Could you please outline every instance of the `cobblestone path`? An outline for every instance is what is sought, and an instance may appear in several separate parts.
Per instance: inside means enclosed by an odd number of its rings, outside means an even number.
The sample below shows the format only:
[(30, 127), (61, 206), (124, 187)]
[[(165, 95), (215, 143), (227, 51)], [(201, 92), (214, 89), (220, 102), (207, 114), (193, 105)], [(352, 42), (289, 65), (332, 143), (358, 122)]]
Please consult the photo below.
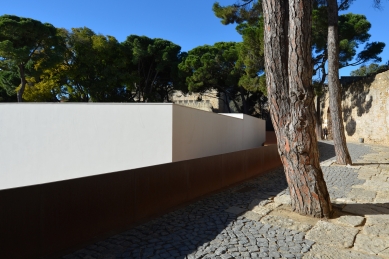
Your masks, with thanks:
[(332, 200), (337, 210), (336, 218), (326, 221), (320, 221), (291, 212), (286, 180), (281, 168), (194, 203), (127, 231), (101, 241), (63, 257), (67, 259), (82, 258), (116, 258), (120, 259), (135, 258), (277, 258), (389, 258), (389, 147), (370, 146), (363, 144), (348, 144), (355, 166), (339, 166), (334, 164), (334, 150), (331, 142), (320, 142), (321, 164)]

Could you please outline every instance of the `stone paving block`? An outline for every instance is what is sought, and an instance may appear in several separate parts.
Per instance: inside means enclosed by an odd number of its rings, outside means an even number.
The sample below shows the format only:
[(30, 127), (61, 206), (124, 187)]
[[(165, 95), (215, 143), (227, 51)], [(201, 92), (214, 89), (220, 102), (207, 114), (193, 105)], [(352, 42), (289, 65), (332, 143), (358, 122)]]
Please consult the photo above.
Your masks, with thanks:
[(389, 240), (387, 239), (376, 238), (372, 238), (366, 235), (362, 234), (358, 234), (355, 241), (354, 248), (355, 249), (364, 252), (376, 255), (384, 255), (388, 253), (389, 245)]
[(389, 203), (389, 191), (380, 191), (378, 193), (377, 191), (376, 199), (375, 197), (374, 203)]
[(360, 216), (342, 216), (337, 219), (337, 223), (348, 226), (354, 227), (361, 226), (364, 222), (365, 218)]
[(389, 190), (389, 182), (377, 181), (370, 180), (366, 180), (366, 182), (362, 185), (364, 189), (368, 190), (381, 191), (385, 191)]
[(276, 196), (274, 199), (274, 202), (280, 204), (290, 205), (291, 204), (291, 200), (290, 195), (283, 194), (283, 195)]
[(363, 189), (365, 188), (352, 188), (351, 192), (347, 194), (347, 198), (348, 198), (355, 201), (363, 203), (364, 202), (372, 202), (375, 198), (377, 193), (375, 191), (367, 190)]
[(330, 159), (332, 160), (327, 160), (320, 163), (320, 166), (329, 166), (336, 162), (336, 160), (334, 160)]
[(384, 174), (382, 174), (382, 172), (378, 175), (372, 176), (371, 181), (381, 181), (386, 182), (388, 180), (388, 176)]
[(370, 173), (364, 173), (358, 172), (358, 174), (357, 178), (360, 179), (365, 180), (369, 180), (375, 175), (373, 175)]
[(341, 211), (357, 215), (369, 217), (367, 216), (371, 215), (379, 215), (383, 214), (385, 215), (389, 215), (389, 208), (387, 208), (373, 204), (347, 204)]
[(389, 248), (388, 248), (384, 250), (379, 253), (378, 254), (378, 255), (383, 257), (384, 258), (389, 258)]
[(362, 233), (371, 236), (376, 237), (385, 238), (389, 239), (389, 215), (373, 215), (369, 217), (367, 217), (367, 218), (365, 226), (363, 228)]
[(302, 222), (295, 221), (291, 219), (278, 216), (266, 215), (268, 216), (263, 217), (261, 220), (262, 223), (275, 226), (292, 230), (295, 230), (305, 232), (312, 228), (312, 225), (302, 223)]
[(355, 228), (343, 226), (338, 225), (324, 221), (318, 221), (318, 223), (306, 234), (306, 238), (314, 241), (320, 244), (323, 244), (335, 246), (343, 248), (348, 248), (353, 246), (354, 239), (359, 230)]
[(245, 211), (247, 210), (239, 207), (233, 206), (231, 207), (226, 210), (225, 211), (230, 213), (238, 215), (244, 212)]
[(306, 252), (303, 256), (304, 259), (379, 259), (380, 257), (372, 255), (359, 252), (354, 250), (346, 249), (340, 249), (337, 247), (330, 246), (319, 244), (315, 244), (307, 254)]
[(252, 211), (248, 211), (243, 214), (241, 215), (244, 217), (250, 220), (257, 221), (259, 221), (264, 215), (259, 214)]
[(279, 203), (272, 202), (267, 204), (263, 207), (265, 207), (269, 209), (273, 210), (281, 206), (283, 204)]
[[(354, 201), (349, 198), (335, 198), (333, 202), (337, 205), (339, 205), (336, 207), (342, 207), (342, 208), (346, 206), (348, 204), (353, 204), (356, 202)], [(341, 206), (342, 205), (344, 206)]]
[(344, 167), (348, 168), (355, 169), (359, 170), (361, 167), (362, 166), (356, 166), (348, 164)]
[(377, 170), (378, 166), (374, 168), (373, 168), (369, 165), (370, 166), (366, 165), (363, 165), (358, 171), (358, 173), (375, 175), (377, 172)]
[(261, 217), (266, 215), (270, 213), (272, 210), (272, 209), (262, 206), (257, 206), (253, 208), (252, 211), (253, 212), (261, 216)]

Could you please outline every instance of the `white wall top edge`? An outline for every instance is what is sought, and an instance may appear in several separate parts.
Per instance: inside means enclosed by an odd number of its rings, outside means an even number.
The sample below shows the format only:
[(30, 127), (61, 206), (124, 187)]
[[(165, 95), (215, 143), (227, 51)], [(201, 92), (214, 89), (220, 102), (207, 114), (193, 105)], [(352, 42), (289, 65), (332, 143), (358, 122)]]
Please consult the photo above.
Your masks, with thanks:
[(243, 119), (244, 114), (242, 113), (217, 113), (221, 115), (237, 118), (240, 119)]
[(180, 161), (203, 157), (216, 155), (260, 147), (265, 141), (266, 136), (265, 125), (265, 121), (254, 117), (242, 114), (219, 114), (191, 109), (189, 109), (184, 106), (173, 106), (173, 162)]

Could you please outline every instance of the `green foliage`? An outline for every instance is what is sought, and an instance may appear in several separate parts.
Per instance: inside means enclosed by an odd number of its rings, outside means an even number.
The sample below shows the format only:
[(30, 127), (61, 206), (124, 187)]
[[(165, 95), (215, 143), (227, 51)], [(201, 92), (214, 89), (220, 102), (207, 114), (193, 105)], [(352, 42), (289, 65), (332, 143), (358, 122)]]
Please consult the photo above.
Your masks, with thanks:
[(126, 72), (126, 62), (123, 49), (119, 42), (112, 36), (97, 35), (88, 28), (85, 27), (81, 28), (73, 28), (71, 32), (66, 32), (67, 58), (63, 67), (57, 68), (66, 74), (66, 86), (69, 97), (69, 101), (91, 101), (95, 102), (110, 101), (126, 101), (127, 91), (125, 84), (128, 80), (128, 75)]
[(169, 101), (169, 96), (173, 90), (181, 87), (178, 69), (178, 65), (186, 54), (180, 52), (181, 47), (169, 41), (157, 38), (153, 39), (143, 36), (130, 35), (122, 44), (125, 53), (126, 59), (127, 70), (130, 76), (130, 84), (134, 95), (131, 99), (138, 101), (150, 102), (157, 101), (161, 102), (165, 101)]
[[(339, 15), (339, 64), (340, 68), (348, 66), (353, 66), (362, 64), (370, 61), (377, 62), (381, 61), (379, 55), (383, 50), (385, 43), (379, 42), (368, 42), (370, 36), (369, 31), (371, 25), (364, 15), (349, 13), (347, 14)], [(319, 79), (316, 79), (316, 88), (320, 85), (323, 86), (326, 78), (326, 67), (325, 67), (327, 60), (327, 36), (328, 32), (327, 11), (326, 5), (317, 5), (313, 12), (313, 24), (312, 29), (314, 74), (319, 75)], [(343, 10), (348, 8), (352, 0), (346, 0), (341, 3)], [(364, 50), (357, 53), (357, 49), (361, 44), (365, 44)], [(320, 93), (324, 90), (316, 89), (315, 93), (316, 92)]]
[[(339, 35), (340, 55), (339, 53), (340, 61), (340, 67), (351, 66), (358, 65), (370, 61), (379, 62), (382, 60), (378, 56), (382, 51), (385, 46), (385, 43), (379, 42), (367, 42), (370, 37), (369, 31), (371, 27), (371, 25), (364, 15), (348, 13), (349, 14), (339, 15)], [(362, 43), (366, 43), (364, 50), (357, 54), (356, 50), (359, 46), (359, 44), (364, 44)], [(355, 58), (357, 59), (353, 63), (349, 63)]]
[(243, 73), (243, 69), (238, 67), (235, 65), (238, 59), (237, 43), (231, 42), (220, 42), (215, 44), (212, 46), (206, 45), (197, 47), (189, 51), (187, 56), (179, 66), (179, 69), (191, 75), (186, 78), (186, 80), (189, 90), (193, 92), (204, 92), (210, 89), (217, 89), (222, 92), (224, 92), (229, 88), (236, 86), (240, 77)]
[(186, 74), (186, 81), (189, 91), (203, 93), (212, 89), (216, 89), (219, 93), (219, 97), (223, 99), (229, 108), (239, 112), (255, 115), (255, 107), (258, 103), (263, 95), (264, 77), (258, 77), (253, 63), (251, 70), (246, 69), (244, 60), (240, 60), (240, 53), (245, 53), (246, 62), (248, 63), (250, 47), (244, 47), (243, 43), (227, 42), (218, 42), (212, 46), (206, 45), (197, 47), (189, 51), (188, 54), (179, 65), (179, 69)]
[(237, 27), (237, 31), (242, 35), (243, 41), (242, 43), (238, 45), (238, 57), (237, 65), (244, 67), (245, 74), (241, 76), (239, 82), (239, 86), (243, 87), (247, 90), (252, 92), (259, 91), (266, 95), (266, 80), (264, 74), (264, 34), (263, 21), (261, 18), (256, 25), (250, 25), (246, 23), (239, 24)]
[(106, 101), (115, 102), (138, 101), (169, 101), (169, 95), (174, 89), (184, 86), (182, 75), (178, 69), (178, 65), (186, 54), (180, 52), (180, 46), (162, 39), (153, 39), (133, 35), (129, 36), (125, 42), (119, 43), (114, 37), (95, 34), (91, 29), (84, 27), (69, 30), (57, 29), (49, 24), (43, 24), (32, 19), (8, 15), (0, 16), (0, 96), (1, 100), (6, 100), (2, 96), (6, 93), (14, 96), (17, 91), (27, 101), (57, 101), (61, 100), (74, 101), (90, 101), (99, 102)]
[(19, 90), (20, 98), (23, 93), (24, 87), (23, 83), (25, 79), (26, 74), (34, 74), (35, 72), (33, 68), (34, 63), (39, 62), (42, 64), (47, 64), (51, 63), (52, 58), (58, 51), (58, 40), (56, 28), (50, 24), (38, 21), (28, 18), (24, 18), (11, 15), (4, 15), (0, 17), (0, 66), (3, 71), (9, 72), (1, 75), (1, 85), (8, 93), (12, 93), (11, 89), (12, 87), (14, 91), (18, 85), (10, 85), (15, 82), (11, 78), (10, 74), (14, 74), (17, 71), (22, 82), (22, 90)]
[(216, 16), (221, 19), (222, 24), (226, 25), (236, 23), (240, 24), (241, 23), (246, 22), (251, 25), (252, 24), (256, 24), (258, 21), (258, 19), (262, 13), (262, 0), (243, 0), (236, 4), (225, 6), (221, 6), (217, 1), (213, 5), (213, 10)]
[(372, 63), (369, 65), (368, 66), (364, 65), (360, 66), (358, 69), (351, 71), (350, 75), (353, 76), (368, 76), (372, 75), (389, 70), (389, 61), (387, 64), (381, 65), (376, 63)]

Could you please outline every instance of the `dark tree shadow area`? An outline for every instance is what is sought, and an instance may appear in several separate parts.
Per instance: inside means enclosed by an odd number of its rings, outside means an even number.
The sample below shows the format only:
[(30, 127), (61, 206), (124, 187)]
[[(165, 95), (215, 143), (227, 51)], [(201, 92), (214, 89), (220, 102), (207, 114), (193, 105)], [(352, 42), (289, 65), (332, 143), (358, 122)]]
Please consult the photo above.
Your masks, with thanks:
[(324, 143), (324, 141), (320, 141), (318, 142), (319, 154), (319, 158), (320, 162), (327, 160), (331, 158), (335, 158), (336, 155), (335, 152), (334, 146), (331, 144)]
[(350, 214), (360, 216), (370, 216), (374, 215), (378, 216), (383, 215), (389, 215), (389, 203), (358, 203), (348, 204), (345, 203), (341, 204), (334, 204), (334, 207), (338, 209), (338, 210), (342, 209), (342, 213), (338, 214), (335, 213), (333, 218), (337, 218), (338, 217), (343, 215), (341, 214)]
[[(352, 112), (356, 108), (358, 118), (369, 112), (372, 106), (373, 101), (373, 97), (371, 96), (368, 97), (370, 90), (370, 86), (375, 79), (375, 75), (373, 76), (359, 78), (355, 81), (349, 81), (345, 83), (342, 83), (342, 100), (343, 104), (342, 109), (343, 115), (343, 119), (346, 124), (345, 128), (348, 136), (353, 136), (356, 131), (356, 121), (354, 117), (353, 119)], [(350, 103), (346, 104), (345, 101), (350, 99)]]
[[(389, 165), (389, 163), (353, 163), (353, 166), (357, 166), (372, 165)], [(389, 197), (388, 198), (389, 200)]]
[(203, 246), (221, 238), (221, 232), (227, 228), (232, 229), (238, 217), (259, 203), (286, 191), (287, 185), (283, 169), (279, 168), (259, 177), (243, 182), (228, 189), (204, 198), (146, 223), (135, 227), (125, 232), (116, 235), (77, 251), (70, 255), (64, 256), (63, 258), (157, 258), (178, 258), (183, 259)]

